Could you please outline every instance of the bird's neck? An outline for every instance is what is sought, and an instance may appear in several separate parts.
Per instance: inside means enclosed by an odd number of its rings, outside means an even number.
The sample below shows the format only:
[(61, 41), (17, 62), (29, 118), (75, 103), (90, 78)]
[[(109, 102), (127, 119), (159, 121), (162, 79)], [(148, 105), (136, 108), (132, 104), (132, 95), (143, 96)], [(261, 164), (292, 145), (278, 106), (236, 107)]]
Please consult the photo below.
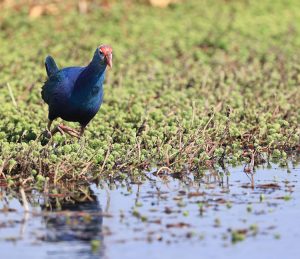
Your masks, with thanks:
[(96, 51), (92, 60), (85, 68), (81, 73), (77, 79), (75, 85), (75, 89), (73, 89), (77, 92), (86, 92), (88, 91), (96, 85), (97, 85), (100, 80), (103, 81), (105, 76), (105, 71), (107, 66), (106, 62), (103, 62), (100, 57), (98, 52)]
[(102, 74), (105, 73), (106, 68), (107, 66), (106, 62), (101, 61), (98, 57), (94, 57), (87, 67), (85, 69), (86, 74), (93, 75), (97, 77), (101, 77)]

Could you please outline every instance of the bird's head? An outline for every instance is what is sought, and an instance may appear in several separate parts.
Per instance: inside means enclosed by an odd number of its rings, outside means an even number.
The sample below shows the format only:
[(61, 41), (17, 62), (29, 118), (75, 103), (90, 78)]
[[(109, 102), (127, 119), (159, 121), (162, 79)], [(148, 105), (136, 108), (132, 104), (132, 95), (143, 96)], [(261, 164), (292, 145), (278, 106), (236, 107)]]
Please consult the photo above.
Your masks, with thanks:
[(108, 45), (100, 45), (98, 48), (101, 56), (102, 54), (104, 59), (109, 67), (112, 67), (112, 48)]

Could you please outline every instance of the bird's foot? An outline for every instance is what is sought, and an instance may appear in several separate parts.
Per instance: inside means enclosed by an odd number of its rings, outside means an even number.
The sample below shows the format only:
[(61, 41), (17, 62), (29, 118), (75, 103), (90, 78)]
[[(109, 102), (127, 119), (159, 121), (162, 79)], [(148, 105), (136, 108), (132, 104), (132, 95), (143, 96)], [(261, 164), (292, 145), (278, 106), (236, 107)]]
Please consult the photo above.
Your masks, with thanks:
[(39, 137), (39, 139), (40, 139), (43, 146), (49, 143), (49, 141), (52, 137), (52, 134), (51, 133), (47, 128), (44, 132), (43, 131)]
[(43, 134), (46, 138), (50, 139), (52, 136), (52, 134), (50, 130), (46, 129)]
[(80, 133), (72, 128), (64, 125), (62, 124), (59, 125), (51, 131), (51, 135), (53, 135), (58, 132), (60, 132), (63, 136), (65, 133), (73, 137), (80, 138)]

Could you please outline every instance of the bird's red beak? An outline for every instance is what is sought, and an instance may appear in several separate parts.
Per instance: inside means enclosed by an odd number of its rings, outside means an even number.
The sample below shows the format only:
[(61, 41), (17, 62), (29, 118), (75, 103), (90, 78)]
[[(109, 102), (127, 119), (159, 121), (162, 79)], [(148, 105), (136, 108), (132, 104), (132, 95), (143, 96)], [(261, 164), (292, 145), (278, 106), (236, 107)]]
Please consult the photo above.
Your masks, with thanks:
[(107, 53), (105, 56), (107, 64), (111, 69), (112, 67), (112, 53)]

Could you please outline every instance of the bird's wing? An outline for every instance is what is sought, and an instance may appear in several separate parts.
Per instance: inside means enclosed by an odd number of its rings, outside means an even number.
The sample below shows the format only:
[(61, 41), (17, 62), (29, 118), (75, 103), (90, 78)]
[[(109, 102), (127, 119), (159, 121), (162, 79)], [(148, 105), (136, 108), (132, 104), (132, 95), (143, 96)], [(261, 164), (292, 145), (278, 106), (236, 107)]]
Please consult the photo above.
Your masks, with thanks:
[(52, 76), (53, 75), (59, 71), (59, 70), (54, 60), (51, 56), (47, 56), (45, 60), (45, 66), (48, 77)]
[(51, 97), (56, 93), (59, 88), (61, 88), (63, 77), (62, 73), (55, 73), (55, 74), (50, 77), (52, 78), (48, 78), (48, 79), (44, 84), (42, 87), (41, 96), (42, 94), (42, 99), (48, 104), (49, 104)]
[(53, 100), (53, 98), (58, 98), (63, 99), (67, 97), (72, 93), (75, 82), (80, 73), (84, 70), (84, 67), (69, 67), (61, 70), (57, 70), (54, 74), (51, 75), (44, 84), (41, 92), (43, 100), (48, 104), (49, 104), (51, 99)]

